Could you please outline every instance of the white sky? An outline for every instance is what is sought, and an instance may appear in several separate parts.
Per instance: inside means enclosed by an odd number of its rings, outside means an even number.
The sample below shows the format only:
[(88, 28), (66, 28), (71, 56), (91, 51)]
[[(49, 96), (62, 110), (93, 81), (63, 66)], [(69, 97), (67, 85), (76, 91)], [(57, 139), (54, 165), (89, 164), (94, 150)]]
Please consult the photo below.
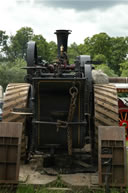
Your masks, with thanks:
[[(34, 2), (37, 0), (18, 0), (19, 3), (16, 2), (16, 0), (1, 0), (0, 5), (0, 30), (6, 31), (8, 35), (13, 34), (22, 27), (32, 27), (35, 34), (42, 34), (44, 38), (48, 41), (52, 41), (52, 40), (56, 42), (56, 37), (54, 33), (56, 29), (69, 29), (73, 31), (69, 38), (69, 44), (75, 42), (78, 44), (83, 43), (84, 39), (89, 36), (90, 37), (96, 33), (105, 32), (111, 36), (128, 36), (128, 6), (127, 1), (121, 1), (121, 3), (116, 3), (115, 5), (107, 7), (106, 9), (103, 7), (98, 8), (98, 7), (91, 9), (92, 8), (81, 9), (77, 9), (77, 7), (73, 6), (74, 1), (70, 4), (70, 8), (61, 5), (61, 0), (57, 0), (60, 2), (60, 6), (56, 6), (50, 5), (50, 0), (48, 5), (45, 0), (45, 4)], [(96, 5), (97, 1), (92, 0), (92, 3)], [(79, 4), (83, 2), (79, 1)], [(42, 1), (44, 0), (39, 0)]]

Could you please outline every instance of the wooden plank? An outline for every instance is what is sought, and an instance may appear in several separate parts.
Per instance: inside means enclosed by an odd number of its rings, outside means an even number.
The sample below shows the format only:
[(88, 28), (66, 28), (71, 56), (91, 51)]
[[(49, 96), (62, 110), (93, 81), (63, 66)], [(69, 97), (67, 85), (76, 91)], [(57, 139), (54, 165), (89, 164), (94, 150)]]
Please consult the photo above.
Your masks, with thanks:
[(111, 111), (119, 113), (118, 112), (117, 106), (113, 106), (109, 104), (105, 103), (105, 101), (100, 100), (96, 98), (95, 99), (95, 103), (99, 105), (103, 106), (108, 109), (111, 109)]
[[(111, 84), (104, 84), (100, 85), (103, 87), (110, 88), (116, 88), (114, 84), (110, 83)], [(97, 85), (98, 85), (98, 84), (97, 83)]]
[(17, 119), (17, 122), (21, 122), (24, 121), (24, 115), (23, 115), (19, 117), (19, 114), (13, 114), (10, 116), (4, 117), (4, 121), (9, 122), (16, 122)]
[(106, 140), (119, 141), (123, 141), (125, 146), (125, 129), (124, 127), (116, 126), (99, 126), (98, 132), (99, 134), (99, 140)]
[(15, 106), (20, 104), (21, 107), (24, 106), (22, 102), (21, 104), (22, 101), (27, 99), (27, 95), (25, 96), (20, 98), (9, 102), (4, 104), (4, 109), (7, 109), (9, 107), (14, 107), (14, 103), (15, 105)]
[(115, 89), (115, 88), (106, 87), (108, 88), (105, 87), (105, 88), (101, 86), (96, 86), (98, 85), (95, 86), (94, 84), (94, 88), (98, 90), (98, 89), (101, 90), (105, 91), (105, 90), (114, 94), (118, 93), (117, 92)]
[[(120, 187), (126, 187), (126, 158), (125, 139), (125, 127), (115, 126), (99, 126), (98, 129), (98, 159), (99, 177), (99, 184), (104, 186), (106, 182), (104, 178), (103, 180), (103, 176), (107, 176), (109, 172), (110, 176), (111, 174), (111, 179), (109, 179), (108, 184), (109, 186)], [(103, 158), (106, 158), (111, 159), (110, 166), (108, 164), (108, 166), (103, 163)], [(103, 148), (107, 148), (111, 150), (111, 151), (108, 155), (108, 152), (104, 153), (106, 152), (103, 153)], [(108, 171), (107, 168), (107, 167), (111, 167), (112, 169)]]
[(15, 84), (12, 83), (8, 85), (7, 89), (11, 89), (12, 91), (12, 88), (18, 88), (22, 86), (23, 87), (29, 87), (30, 85), (31, 84), (23, 83), (13, 83)]
[(22, 126), (22, 123), (8, 122), (10, 123), (6, 122), (0, 122), (0, 137), (19, 137), (20, 138), (21, 137), (21, 133), (22, 129), (21, 130)]
[(96, 97), (105, 101), (110, 102), (108, 103), (117, 105), (117, 99), (113, 99), (106, 97), (103, 95), (99, 95), (96, 93), (95, 92), (95, 97)]
[(11, 91), (11, 88), (6, 90), (6, 93), (4, 93), (8, 96), (12, 94), (13, 93), (18, 93), (20, 91), (24, 91), (22, 92), (26, 91), (26, 88), (30, 89), (29, 88), (29, 87), (25, 86), (27, 87), (20, 88), (20, 87), (14, 90), (12, 89)]
[(108, 119), (105, 117), (100, 116), (100, 113), (96, 112), (95, 115), (96, 118), (106, 125), (113, 125), (113, 123), (116, 127), (117, 123), (116, 122), (111, 120), (112, 119)]
[(95, 93), (98, 94), (102, 94), (103, 96), (107, 96), (106, 95), (110, 97), (112, 97), (110, 98), (116, 100), (117, 99), (117, 95), (113, 95), (113, 93), (105, 91), (104, 91), (100, 89), (101, 90), (95, 90)]
[(119, 119), (118, 114), (111, 112), (111, 108), (110, 110), (99, 106), (97, 106), (96, 109), (96, 111), (102, 114), (103, 113), (107, 118), (111, 117), (110, 118), (116, 121), (120, 120)]
[(21, 108), (21, 104), (25, 106), (22, 106), (23, 109), (24, 107), (25, 109), (26, 105), (25, 103), (20, 103), (18, 104), (17, 105), (12, 107), (12, 110), (11, 108), (7, 108), (6, 111), (3, 112), (4, 117), (8, 116), (10, 114), (8, 113), (13, 113), (13, 108)]
[(6, 101), (8, 101), (13, 98), (14, 100), (20, 96), (21, 97), (22, 97), (28, 93), (29, 92), (25, 90), (25, 91), (17, 93), (14, 93), (10, 95), (7, 95), (5, 101), (4, 99), (4, 103)]
[(27, 83), (11, 83), (7, 86), (9, 87), (13, 87), (11, 86), (15, 87), (21, 85), (31, 85)]
[(0, 183), (8, 184), (6, 183), (13, 184), (17, 184), (18, 182), (19, 173), (20, 157), (21, 135), (22, 137), (22, 123), (18, 123), (10, 122), (11, 123), (5, 122), (1, 122), (0, 125), (0, 164)]
[(98, 134), (98, 126), (103, 126), (101, 125), (106, 126), (107, 126), (107, 121), (106, 124), (100, 120), (96, 120), (95, 123), (96, 128), (97, 127), (95, 134), (99, 135)]

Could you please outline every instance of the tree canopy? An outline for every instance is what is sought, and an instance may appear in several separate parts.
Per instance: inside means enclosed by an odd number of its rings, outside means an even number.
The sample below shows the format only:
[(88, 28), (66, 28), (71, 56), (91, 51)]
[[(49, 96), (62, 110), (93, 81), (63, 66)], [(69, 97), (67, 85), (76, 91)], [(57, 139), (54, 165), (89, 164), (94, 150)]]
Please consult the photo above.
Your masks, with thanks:
[(17, 34), (15, 35), (10, 37), (10, 44), (8, 54), (9, 59), (14, 60), (17, 58), (22, 58), (24, 59), (26, 55), (27, 43), (29, 41), (33, 38), (34, 34), (33, 33), (33, 29), (29, 27), (23, 27), (15, 33)]
[[(4, 31), (0, 30), (0, 75), (1, 73), (0, 80), (0, 84), (5, 88), (9, 82), (22, 82), (25, 74), (25, 70), (21, 70), (20, 67), (26, 66), (26, 62), (25, 60), (26, 56), (27, 42), (31, 40), (35, 41), (37, 43), (38, 55), (42, 57), (42, 59), (51, 62), (56, 60), (57, 54), (57, 46), (54, 41), (48, 42), (43, 36), (39, 34), (34, 34), (32, 27), (23, 27), (17, 31), (15, 35), (9, 35)], [(79, 44), (73, 43), (68, 47), (68, 51), (69, 61), (71, 64), (75, 62), (76, 56), (83, 55), (91, 55), (92, 61), (96, 61), (100, 63), (100, 65), (93, 65), (97, 69), (101, 69), (110, 76), (127, 76), (128, 68), (128, 57), (127, 59), (128, 51), (128, 37), (110, 37), (107, 33), (101, 32), (103, 33), (96, 34), (91, 37), (86, 37), (83, 44)]]

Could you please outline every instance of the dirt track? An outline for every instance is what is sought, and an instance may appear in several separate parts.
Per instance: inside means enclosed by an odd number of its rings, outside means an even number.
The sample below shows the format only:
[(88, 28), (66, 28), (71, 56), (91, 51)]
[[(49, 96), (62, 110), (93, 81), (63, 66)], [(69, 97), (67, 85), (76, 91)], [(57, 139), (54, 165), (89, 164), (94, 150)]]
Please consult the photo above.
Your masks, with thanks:
[[(35, 171), (35, 167), (34, 169), (32, 165), (22, 165), (21, 164), (20, 169), (19, 181), (23, 183), (30, 184), (38, 184), (45, 185), (56, 181), (58, 177), (58, 175), (53, 175), (55, 176), (48, 175), (43, 172), (43, 170), (41, 171)], [(95, 173), (78, 173), (76, 174), (63, 174), (59, 175), (62, 181), (63, 182), (68, 185), (77, 186), (89, 186), (87, 187), (93, 186), (98, 184), (98, 175)]]

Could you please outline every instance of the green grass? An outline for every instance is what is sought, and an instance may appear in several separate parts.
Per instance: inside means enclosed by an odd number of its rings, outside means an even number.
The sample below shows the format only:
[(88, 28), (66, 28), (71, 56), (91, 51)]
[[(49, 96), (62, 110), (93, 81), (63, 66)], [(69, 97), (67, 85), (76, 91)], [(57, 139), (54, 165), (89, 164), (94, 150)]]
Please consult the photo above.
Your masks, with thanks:
[(66, 193), (66, 191), (48, 190), (49, 189), (42, 187), (44, 188), (37, 188), (31, 185), (26, 185), (28, 186), (19, 186), (16, 191), (15, 189), (14, 189), (10, 187), (11, 188), (4, 188), (0, 189), (0, 193)]
[[(13, 188), (9, 187), (11, 188), (4, 188), (0, 189), (0, 193), (106, 193), (105, 190), (101, 189), (95, 190), (84, 188), (80, 190), (76, 190), (76, 189), (71, 191), (63, 190), (50, 190), (46, 188), (48, 187), (36, 187), (33, 185), (19, 185), (17, 188), (17, 190), (13, 190)], [(118, 193), (122, 192), (122, 191), (112, 188), (114, 189), (111, 189), (110, 193)], [(123, 191), (123, 193), (128, 193), (128, 189), (124, 190), (126, 191)]]

